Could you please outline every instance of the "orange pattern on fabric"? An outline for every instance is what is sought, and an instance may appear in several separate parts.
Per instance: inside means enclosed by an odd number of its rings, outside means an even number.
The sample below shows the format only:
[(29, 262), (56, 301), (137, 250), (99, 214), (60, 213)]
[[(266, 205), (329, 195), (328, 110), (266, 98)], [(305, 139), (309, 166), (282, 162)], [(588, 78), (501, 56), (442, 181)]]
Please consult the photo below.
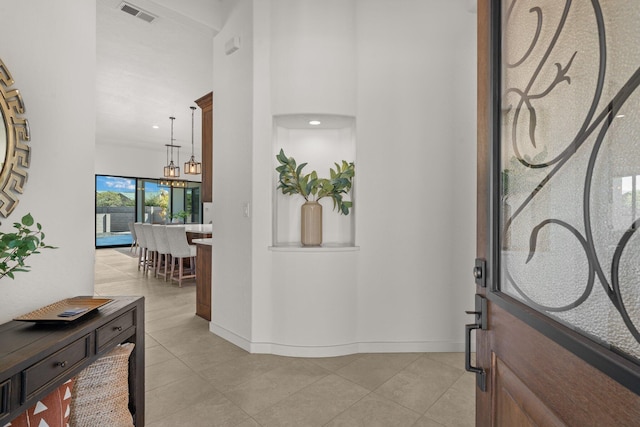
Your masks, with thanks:
[(71, 397), (74, 379), (70, 379), (13, 420), (3, 427), (69, 427), (68, 421), (69, 421)]

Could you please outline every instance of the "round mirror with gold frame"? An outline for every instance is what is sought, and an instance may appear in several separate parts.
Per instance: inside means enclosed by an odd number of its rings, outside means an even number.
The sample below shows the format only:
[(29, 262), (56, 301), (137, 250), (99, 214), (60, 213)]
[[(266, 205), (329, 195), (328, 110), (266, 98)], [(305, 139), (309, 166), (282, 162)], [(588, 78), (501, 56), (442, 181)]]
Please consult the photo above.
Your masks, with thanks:
[(30, 147), (26, 144), (30, 139), (30, 134), (28, 121), (23, 115), (25, 110), (21, 94), (18, 89), (12, 88), (14, 81), (4, 62), (0, 59), (0, 125), (0, 178), (0, 215), (8, 217), (18, 204), (19, 200), (19, 195), (23, 193), (24, 186), (27, 181), (28, 175), (26, 171), (30, 163)]

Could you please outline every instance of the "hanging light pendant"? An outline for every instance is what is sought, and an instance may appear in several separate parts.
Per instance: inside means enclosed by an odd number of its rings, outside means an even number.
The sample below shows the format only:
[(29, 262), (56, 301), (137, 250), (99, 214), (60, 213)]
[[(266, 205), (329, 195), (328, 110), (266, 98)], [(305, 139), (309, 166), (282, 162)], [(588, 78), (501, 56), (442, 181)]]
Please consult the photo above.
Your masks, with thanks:
[[(173, 149), (176, 148), (178, 149), (178, 164), (179, 162), (179, 150), (180, 146), (174, 145), (173, 128), (173, 124), (176, 117), (170, 117), (171, 123), (171, 137), (170, 144), (164, 144), (167, 148), (167, 166), (164, 167), (164, 177), (169, 178), (175, 178), (180, 176), (180, 168), (174, 164), (173, 159)], [(169, 152), (171, 153), (169, 159)]]
[(193, 174), (191, 175), (201, 174), (201, 163), (195, 161), (194, 152), (194, 112), (197, 107), (191, 106), (192, 114), (192, 133), (191, 137), (192, 153), (190, 160), (184, 164), (185, 174)]

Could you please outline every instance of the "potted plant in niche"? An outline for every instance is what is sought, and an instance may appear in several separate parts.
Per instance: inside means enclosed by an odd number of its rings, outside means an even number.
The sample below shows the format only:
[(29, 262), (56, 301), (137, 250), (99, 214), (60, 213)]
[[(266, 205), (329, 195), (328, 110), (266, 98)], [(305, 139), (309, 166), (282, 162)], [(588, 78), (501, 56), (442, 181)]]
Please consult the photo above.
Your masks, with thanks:
[[(32, 216), (28, 213), (21, 218), (21, 222), (12, 224), (16, 231), (10, 233), (0, 232), (0, 279), (7, 276), (13, 279), (15, 272), (28, 272), (31, 267), (25, 264), (25, 259), (31, 255), (40, 253), (38, 249), (45, 249), (43, 248), (56, 249), (52, 246), (46, 245), (44, 241), (45, 235), (40, 224), (35, 222)], [(35, 229), (30, 229), (35, 223)]]
[(276, 158), (280, 165), (275, 169), (279, 174), (278, 187), (284, 195), (300, 194), (306, 201), (301, 208), (301, 242), (303, 246), (319, 246), (322, 242), (322, 206), (317, 202), (323, 198), (327, 197), (332, 199), (334, 208), (339, 214), (348, 215), (353, 205), (352, 201), (343, 199), (351, 191), (355, 170), (354, 163), (342, 160), (341, 164), (335, 163), (335, 170), (330, 168), (330, 178), (319, 178), (315, 170), (308, 174), (303, 174), (303, 170), (307, 163), (298, 164), (293, 157), (287, 157), (282, 148)]

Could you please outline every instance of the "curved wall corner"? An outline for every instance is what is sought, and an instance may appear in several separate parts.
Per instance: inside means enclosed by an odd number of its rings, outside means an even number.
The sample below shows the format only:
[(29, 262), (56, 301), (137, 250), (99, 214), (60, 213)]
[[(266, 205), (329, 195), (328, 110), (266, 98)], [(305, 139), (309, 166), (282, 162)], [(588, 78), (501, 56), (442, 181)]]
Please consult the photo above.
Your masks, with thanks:
[(323, 113), (355, 116), (356, 108), (356, 9), (355, 0), (279, 0), (272, 3), (271, 18), (272, 37), (271, 42), (271, 81), (272, 111), (273, 115), (305, 113)]
[(271, 307), (271, 338), (270, 349), (265, 352), (287, 356), (308, 357), (326, 357), (350, 354), (358, 352), (357, 336), (358, 313), (357, 304), (357, 283), (358, 251), (301, 250), (290, 252), (273, 252), (273, 275), (271, 279), (271, 299), (267, 302)]

